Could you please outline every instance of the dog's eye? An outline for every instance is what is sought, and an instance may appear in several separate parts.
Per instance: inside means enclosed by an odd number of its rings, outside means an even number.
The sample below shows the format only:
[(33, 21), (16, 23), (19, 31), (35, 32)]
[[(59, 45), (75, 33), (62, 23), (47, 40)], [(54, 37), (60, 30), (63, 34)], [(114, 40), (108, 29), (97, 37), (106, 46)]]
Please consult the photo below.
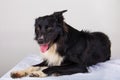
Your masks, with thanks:
[(35, 29), (38, 31), (40, 31), (40, 28), (38, 27)]
[(48, 32), (52, 30), (54, 28), (50, 27), (47, 27), (46, 29)]

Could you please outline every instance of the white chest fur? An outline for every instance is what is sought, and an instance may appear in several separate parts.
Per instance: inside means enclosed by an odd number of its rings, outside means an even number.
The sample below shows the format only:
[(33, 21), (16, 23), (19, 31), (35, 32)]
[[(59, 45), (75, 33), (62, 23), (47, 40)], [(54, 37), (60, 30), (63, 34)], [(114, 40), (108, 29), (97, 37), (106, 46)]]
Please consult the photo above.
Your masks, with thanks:
[(58, 45), (54, 44), (48, 49), (49, 50), (44, 53), (42, 53), (43, 57), (43, 59), (47, 60), (49, 67), (50, 65), (53, 66), (59, 66), (63, 60), (63, 56), (62, 58), (56, 51), (57, 46)]

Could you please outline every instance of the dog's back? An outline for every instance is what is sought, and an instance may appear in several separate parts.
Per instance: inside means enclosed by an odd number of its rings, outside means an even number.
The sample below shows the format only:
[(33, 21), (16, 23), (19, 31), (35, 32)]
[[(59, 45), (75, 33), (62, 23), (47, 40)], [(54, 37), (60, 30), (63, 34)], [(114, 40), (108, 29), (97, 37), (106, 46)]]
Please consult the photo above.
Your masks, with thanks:
[(68, 29), (68, 31), (65, 35), (67, 36), (67, 40), (66, 38), (64, 46), (61, 45), (63, 44), (58, 44), (62, 46), (62, 48), (63, 46), (65, 50), (62, 51), (66, 51), (64, 55), (67, 56), (65, 55), (66, 53), (68, 57), (67, 58), (74, 62), (79, 64), (82, 65), (89, 66), (93, 65), (97, 63), (106, 61), (110, 59), (111, 53), (110, 46), (111, 48), (111, 43), (109, 39), (106, 34), (105, 34), (101, 32), (93, 32), (83, 31), (79, 31), (77, 30), (65, 23), (65, 27), (66, 25)]

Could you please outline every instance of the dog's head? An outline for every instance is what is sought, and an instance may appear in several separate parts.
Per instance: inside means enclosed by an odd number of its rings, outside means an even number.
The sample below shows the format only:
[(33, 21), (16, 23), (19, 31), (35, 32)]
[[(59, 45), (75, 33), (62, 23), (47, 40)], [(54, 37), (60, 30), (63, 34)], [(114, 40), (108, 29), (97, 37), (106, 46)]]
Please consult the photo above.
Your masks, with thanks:
[(48, 50), (51, 44), (53, 44), (59, 37), (60, 36), (62, 35), (64, 30), (63, 29), (63, 19), (64, 19), (62, 15), (63, 13), (67, 11), (68, 10), (63, 10), (65, 11), (55, 12), (51, 15), (49, 15), (37, 18), (35, 21), (35, 40), (37, 40), (37, 41), (40, 46), (42, 52), (44, 52)]

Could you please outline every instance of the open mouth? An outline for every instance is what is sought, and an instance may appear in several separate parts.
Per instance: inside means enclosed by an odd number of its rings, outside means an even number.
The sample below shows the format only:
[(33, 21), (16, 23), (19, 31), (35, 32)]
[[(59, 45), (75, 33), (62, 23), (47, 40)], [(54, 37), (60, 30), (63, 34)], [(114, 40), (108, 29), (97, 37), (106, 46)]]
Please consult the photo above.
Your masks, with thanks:
[(48, 43), (40, 44), (40, 49), (42, 53), (45, 53), (49, 48), (49, 41)]

